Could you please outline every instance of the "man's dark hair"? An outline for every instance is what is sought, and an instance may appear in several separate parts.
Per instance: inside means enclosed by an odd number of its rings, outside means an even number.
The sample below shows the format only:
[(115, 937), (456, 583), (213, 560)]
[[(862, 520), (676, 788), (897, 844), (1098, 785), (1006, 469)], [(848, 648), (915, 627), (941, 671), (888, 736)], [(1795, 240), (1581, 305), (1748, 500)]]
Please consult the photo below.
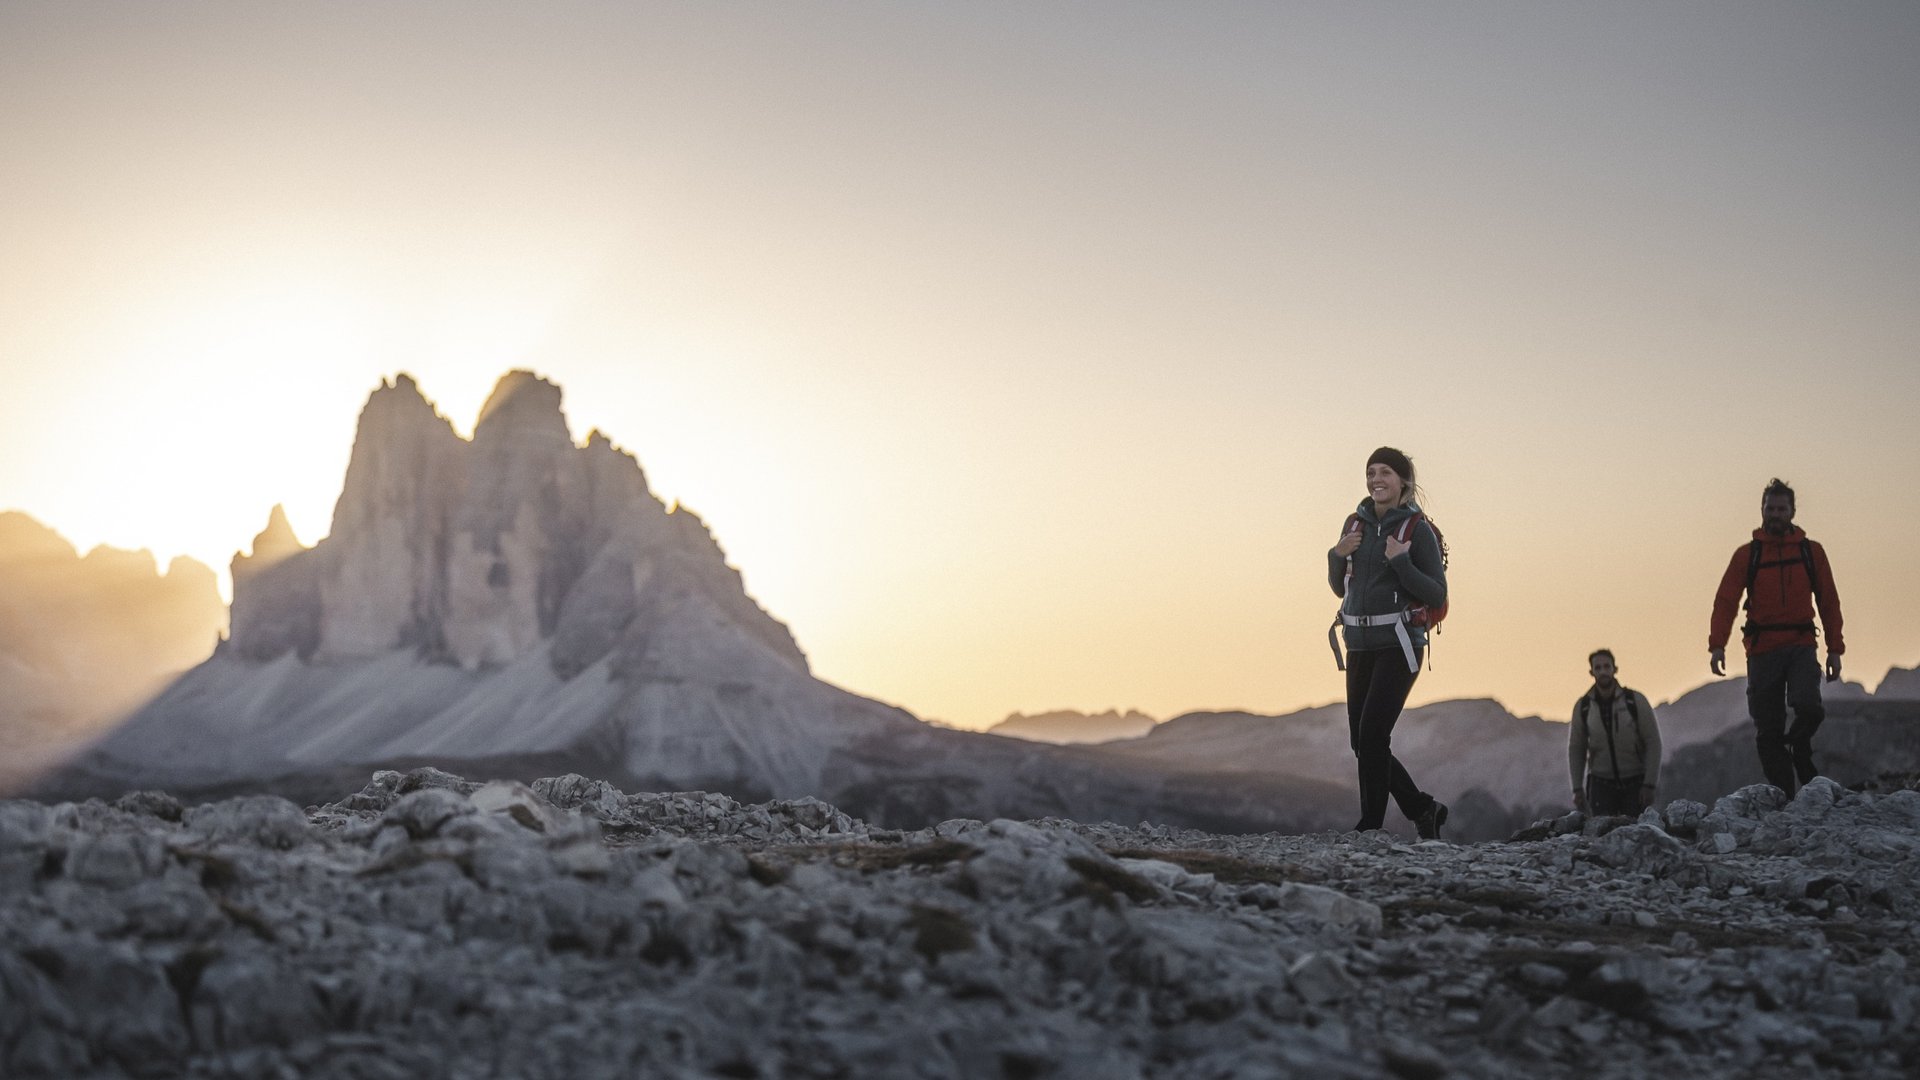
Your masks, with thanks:
[(1763, 507), (1766, 500), (1778, 495), (1783, 495), (1788, 501), (1790, 506), (1797, 508), (1794, 490), (1788, 483), (1776, 477), (1772, 479), (1763, 493)]
[(1597, 657), (1604, 655), (1617, 667), (1617, 661), (1609, 648), (1601, 648), (1593, 651), (1589, 656), (1589, 665), (1591, 666)]

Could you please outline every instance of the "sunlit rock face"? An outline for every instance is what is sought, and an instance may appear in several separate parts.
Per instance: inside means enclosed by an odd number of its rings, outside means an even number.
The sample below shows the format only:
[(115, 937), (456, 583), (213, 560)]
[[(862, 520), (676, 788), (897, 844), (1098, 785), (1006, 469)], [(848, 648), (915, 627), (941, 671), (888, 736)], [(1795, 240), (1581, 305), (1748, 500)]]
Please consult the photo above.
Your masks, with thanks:
[(254, 554), (235, 558), (234, 652), (253, 660), (272, 660), (288, 652), (320, 662), (374, 658), (402, 649), (470, 671), (500, 669), (551, 645), (555, 671), (567, 678), (608, 655), (652, 590), (698, 592), (749, 638), (803, 671), (806, 663), (790, 634), (752, 601), (705, 526), (691, 513), (669, 510), (651, 493), (638, 462), (596, 431), (583, 447), (570, 440), (557, 385), (518, 370), (502, 378), (484, 407), (471, 441), (461, 438), (404, 374), (371, 395), (362, 415), (331, 535), (310, 551), (301, 549), (280, 515), (256, 541)]
[[(316, 563), (319, 638), (317, 650), (321, 658), (370, 657), (397, 647), (436, 649), (447, 606), (444, 546), (449, 513), (465, 487), (467, 444), (424, 398), (411, 379), (403, 375), (374, 393), (362, 411), (343, 491), (336, 505), (332, 533), (309, 558)], [(243, 653), (254, 654), (249, 642), (236, 633), (236, 644)], [(235, 581), (236, 605), (243, 587)]]
[(703, 521), (654, 497), (637, 460), (597, 431), (580, 445), (570, 438), (558, 387), (526, 371), (500, 379), (468, 440), (403, 375), (373, 391), (363, 410), (330, 535), (306, 549), (277, 510), (248, 553), (235, 556), (232, 637), (218, 655), (174, 684), (96, 748), (82, 767), (140, 783), (218, 784), (321, 771), (339, 764), (402, 760), (464, 761), (561, 754), (604, 771), (664, 786), (718, 785), (741, 792), (800, 795), (817, 791), (835, 755), (857, 740), (922, 728), (906, 714), (814, 680), (789, 630), (756, 604)]
[(282, 507), (275, 505), (266, 528), (254, 538), (251, 553), (237, 553), (229, 566), (236, 596), (231, 609), (231, 634), (226, 647), (255, 660), (269, 660), (291, 651), (303, 658), (310, 657), (317, 648), (320, 630), (320, 607), (317, 589), (317, 562), (292, 558), (306, 550), (292, 530)]
[(212, 570), (192, 559), (176, 558), (162, 571), (151, 553), (99, 547), (82, 556), (66, 539), (22, 512), (0, 513), (0, 789), (37, 766), (40, 760), (124, 714), (163, 682), (208, 656), (226, 619)]
[(177, 556), (162, 571), (151, 552), (99, 546), (82, 555), (64, 538), (23, 512), (0, 512), (0, 656), (15, 665), (67, 678), (116, 683), (119, 672), (106, 670), (111, 665), (144, 678), (160, 671), (179, 670), (205, 658), (225, 620), (213, 571), (195, 560)]
[(484, 408), (466, 452), (467, 482), (448, 519), (447, 614), (443, 623), (449, 655), (466, 668), (510, 663), (553, 631), (561, 604), (585, 563), (588, 534), (583, 463), (568, 434), (560, 407), (560, 389), (521, 371), (502, 379)]
[(234, 565), (234, 631), (229, 643), (37, 790), (93, 795), (164, 786), (179, 792), (268, 790), (314, 802), (338, 796), (340, 779), (374, 766), (431, 764), (526, 780), (559, 766), (644, 790), (704, 789), (757, 799), (823, 797), (881, 824), (923, 824), (961, 815), (1162, 821), (1249, 832), (1319, 828), (1350, 815), (1345, 800), (1317, 778), (1200, 776), (927, 726), (904, 711), (816, 680), (791, 633), (752, 599), (708, 527), (695, 513), (655, 498), (636, 459), (598, 431), (574, 444), (554, 384), (517, 371), (496, 386), (469, 440), (460, 437), (406, 376), (378, 388), (364, 407), (331, 534), (306, 549), (278, 513)]

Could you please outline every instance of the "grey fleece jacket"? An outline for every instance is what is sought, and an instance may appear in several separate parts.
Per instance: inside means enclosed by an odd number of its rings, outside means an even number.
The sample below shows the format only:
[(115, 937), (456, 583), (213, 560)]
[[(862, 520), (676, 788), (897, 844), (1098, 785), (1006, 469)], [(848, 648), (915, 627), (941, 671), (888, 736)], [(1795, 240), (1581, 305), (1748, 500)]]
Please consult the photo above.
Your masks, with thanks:
[(1657, 787), (1662, 759), (1662, 744), (1654, 708), (1643, 693), (1620, 686), (1611, 702), (1600, 698), (1596, 687), (1574, 704), (1569, 730), (1569, 766), (1573, 791), (1582, 790), (1587, 773), (1613, 780), (1642, 775), (1644, 785)]
[[(1409, 552), (1388, 560), (1385, 551), (1388, 535), (1397, 533), (1402, 522), (1421, 511), (1413, 502), (1388, 510), (1383, 518), (1376, 515), (1371, 499), (1362, 499), (1356, 512), (1364, 526), (1361, 544), (1353, 554), (1351, 586), (1347, 582), (1347, 559), (1328, 549), (1328, 581), (1335, 595), (1343, 598), (1341, 613), (1361, 615), (1391, 614), (1417, 602), (1436, 607), (1446, 601), (1447, 587), (1438, 537), (1424, 519), (1411, 531)], [(1393, 625), (1360, 627), (1343, 626), (1344, 640), (1348, 651), (1400, 649), (1399, 640)], [(1425, 628), (1407, 627), (1414, 645), (1427, 644)]]

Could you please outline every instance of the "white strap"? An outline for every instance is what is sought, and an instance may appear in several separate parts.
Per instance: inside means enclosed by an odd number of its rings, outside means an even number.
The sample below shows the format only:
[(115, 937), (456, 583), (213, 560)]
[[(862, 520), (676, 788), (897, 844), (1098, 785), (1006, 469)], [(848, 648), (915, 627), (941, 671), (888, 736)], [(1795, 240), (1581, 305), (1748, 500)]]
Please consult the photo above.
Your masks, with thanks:
[(1355, 615), (1342, 612), (1340, 618), (1346, 626), (1363, 627), (1393, 625), (1398, 639), (1411, 672), (1418, 673), (1419, 665), (1406, 624), (1407, 614), (1404, 610), (1387, 614), (1367, 615)]

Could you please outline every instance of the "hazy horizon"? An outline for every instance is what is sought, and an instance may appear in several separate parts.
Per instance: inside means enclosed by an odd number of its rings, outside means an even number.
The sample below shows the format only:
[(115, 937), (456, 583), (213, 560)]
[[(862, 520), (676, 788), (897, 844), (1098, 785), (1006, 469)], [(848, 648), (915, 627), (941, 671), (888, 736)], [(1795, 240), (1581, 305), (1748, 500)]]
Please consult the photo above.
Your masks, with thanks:
[[(84, 586), (85, 591), (64, 596), (85, 596), (96, 618), (109, 607), (114, 590), (151, 591), (155, 586), (193, 588), (203, 573), (211, 581), (214, 569), (186, 555), (176, 556), (163, 567), (147, 548), (121, 548), (103, 544), (86, 550), (74, 549), (55, 555), (60, 575), (69, 575), (78, 570), (124, 577), (122, 582), (98, 581)], [(188, 655), (182, 648), (197, 648), (200, 642), (227, 633), (224, 615), (216, 621), (203, 614), (168, 622), (142, 610), (144, 627), (131, 635), (122, 630), (111, 633), (116, 648), (134, 647), (171, 658), (159, 667), (176, 674), (203, 661), (213, 651), (209, 646), (203, 655)], [(93, 702), (74, 700), (67, 703), (81, 720), (69, 734), (92, 736), (104, 721), (113, 720), (151, 695), (161, 684), (154, 684), (156, 667), (151, 661), (131, 665), (116, 678), (92, 680), (84, 685), (89, 694), (116, 702), (101, 714)], [(1242, 711), (1230, 709), (1181, 709), (1157, 717), (1123, 705), (1092, 710), (1060, 709), (1024, 713), (1017, 711), (970, 730), (985, 730), (1023, 721), (1039, 721), (1069, 715), (1084, 719), (1147, 720), (1156, 726), (1185, 715)], [(24, 583), (36, 592), (42, 618), (55, 613), (49, 602), (62, 600), (64, 585), (45, 580), (45, 552), (28, 552), (42, 569), (40, 580)], [(44, 659), (62, 647), (98, 653), (102, 648), (96, 639), (68, 632), (65, 641), (22, 641), (1, 643), (38, 649)], [(25, 572), (28, 568), (8, 560), (25, 550), (8, 546), (5, 530), (0, 528), (0, 584), (14, 589), (23, 583), (6, 581), (9, 572)], [(25, 517), (60, 543), (72, 543), (17, 508), (0, 508), (0, 525), (9, 525), (9, 517)], [(1877, 693), (1890, 671), (1873, 675), (1855, 672), (1848, 678), (1868, 693)], [(1655, 703), (1663, 706), (1724, 679), (1710, 678)], [(1341, 704), (1338, 700), (1281, 710), (1280, 717)], [(144, 596), (129, 595), (129, 607), (140, 611), (150, 604)], [(918, 716), (925, 722), (948, 727), (957, 726), (937, 716)], [(43, 725), (26, 734), (58, 734), (54, 728)], [(1566, 716), (1551, 714), (1535, 717), (1551, 722), (1565, 722)], [(30, 665), (13, 674), (31, 674), (35, 669)], [(135, 697), (131, 687), (148, 686)], [(1729, 677), (1737, 680), (1742, 674), (1736, 670)], [(1509, 709), (1523, 719), (1529, 714)], [(10, 672), (0, 667), (0, 676)]]
[(1613, 647), (1626, 681), (1662, 701), (1708, 681), (1705, 635), (1714, 587), (1776, 474), (1799, 488), (1799, 522), (1829, 549), (1846, 614), (1847, 678), (1869, 684), (1920, 659), (1906, 538), (1920, 529), (1905, 483), (1920, 376), (1920, 8), (1899, 3), (1615, 5), (1603, 9), (1310, 3), (1269, 10), (1152, 5), (716, 7), (712, 6), (0, 3), (0, 354), (11, 388), (0, 414), (0, 499), (74, 542), (193, 556), (221, 575), (281, 502), (304, 544), (327, 534), (361, 403), (380, 380), (406, 370), (464, 435), (501, 372), (528, 366), (562, 385), (574, 438), (597, 428), (638, 457), (657, 493), (702, 515), (760, 603), (789, 625), (823, 679), (962, 727), (1056, 709), (1283, 713), (1344, 698), (1326, 643), (1325, 548), (1361, 494), (1363, 460), (1382, 442), (1412, 453), (1452, 548), (1453, 613), (1412, 701), (1492, 696), (1515, 713), (1560, 717), (1586, 684), (1586, 652)]

